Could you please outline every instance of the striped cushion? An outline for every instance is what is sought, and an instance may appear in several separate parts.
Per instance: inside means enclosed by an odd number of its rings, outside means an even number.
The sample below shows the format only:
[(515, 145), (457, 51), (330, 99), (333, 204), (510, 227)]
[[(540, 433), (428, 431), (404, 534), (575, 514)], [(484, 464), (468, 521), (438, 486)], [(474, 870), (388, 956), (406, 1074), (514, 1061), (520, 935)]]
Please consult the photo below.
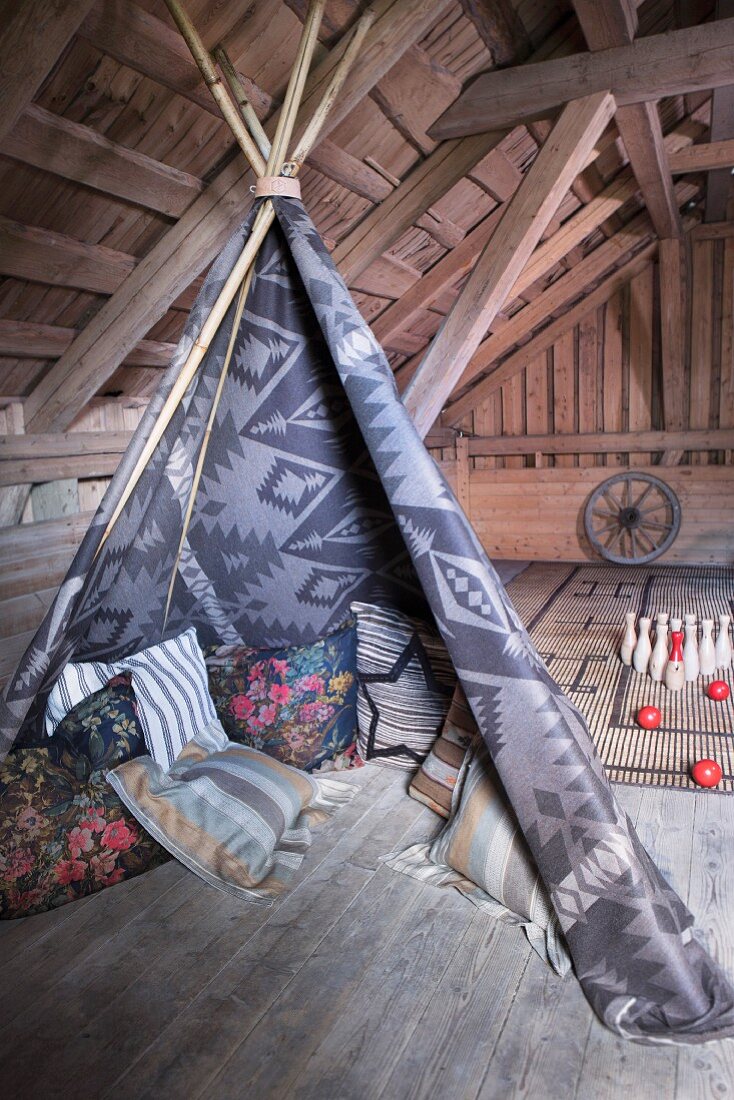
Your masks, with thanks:
[(475, 904), (501, 920), (522, 925), (532, 947), (561, 975), (570, 969), (570, 960), (558, 921), (484, 743), (478, 742), (460, 779), (461, 789), (452, 818), (432, 845), (418, 844), (384, 861), (394, 869), (438, 886), (454, 886)]
[(449, 817), (460, 771), (468, 749), (475, 744), (479, 736), (476, 724), (461, 686), (457, 685), (442, 731), (425, 760), (411, 782), (407, 793), (445, 818)]
[(81, 701), (101, 688), (116, 675), (126, 671), (130, 672), (146, 747), (154, 760), (166, 767), (172, 764), (186, 743), (201, 729), (217, 717), (209, 692), (207, 671), (193, 626), (181, 635), (110, 664), (95, 662), (69, 663), (50, 693), (46, 708), (46, 730), (50, 736), (61, 720)]
[(311, 843), (310, 826), (320, 823), (336, 806), (349, 800), (357, 789), (327, 778), (316, 778), (249, 747), (229, 741), (218, 721), (213, 721), (187, 745), (173, 766), (167, 771), (147, 756), (128, 761), (106, 776), (124, 804), (151, 835), (176, 858), (211, 885), (242, 898), (267, 903), (282, 892)]
[(414, 770), (428, 754), (442, 727), (457, 679), (450, 658), (438, 633), (425, 623), (393, 610), (356, 602), (351, 608), (357, 619), (357, 666), (359, 686), (357, 704), (358, 750), (363, 759)]

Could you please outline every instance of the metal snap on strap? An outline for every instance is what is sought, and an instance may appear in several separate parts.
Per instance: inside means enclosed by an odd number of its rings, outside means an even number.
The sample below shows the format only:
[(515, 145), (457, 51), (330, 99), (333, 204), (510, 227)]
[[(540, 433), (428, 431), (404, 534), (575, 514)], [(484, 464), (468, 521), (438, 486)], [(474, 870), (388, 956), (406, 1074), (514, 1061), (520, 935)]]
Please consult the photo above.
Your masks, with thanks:
[(256, 197), (278, 196), (286, 197), (301, 198), (301, 192), (299, 180), (282, 176), (263, 176), (258, 179), (255, 185), (255, 193)]

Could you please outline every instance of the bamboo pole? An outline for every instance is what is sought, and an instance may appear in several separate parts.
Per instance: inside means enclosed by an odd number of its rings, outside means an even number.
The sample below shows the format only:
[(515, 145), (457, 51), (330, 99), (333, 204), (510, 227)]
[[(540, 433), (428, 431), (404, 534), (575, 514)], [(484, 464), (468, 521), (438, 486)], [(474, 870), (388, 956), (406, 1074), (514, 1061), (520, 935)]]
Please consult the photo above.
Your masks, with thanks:
[(187, 44), (206, 84), (239, 145), (256, 175), (261, 176), (265, 173), (265, 160), (243, 121), (241, 116), (224, 87), (207, 50), (194, 25), (179, 0), (165, 0), (170, 13)]
[(268, 159), (271, 147), (271, 142), (248, 98), (247, 94), (238, 74), (227, 53), (221, 45), (213, 50), (213, 55), (223, 74), (232, 95), (239, 108), (244, 120), (260, 150), (264, 161)]
[(296, 120), (299, 107), (301, 102), (311, 60), (317, 41), (318, 32), (327, 0), (311, 0), (303, 28), (295, 63), (290, 75), (283, 104), (278, 119), (269, 157), (267, 161), (266, 174), (273, 175), (280, 172)]
[[(209, 347), (210, 343), (255, 259), (262, 243), (274, 219), (275, 213), (271, 200), (266, 200), (260, 208), (245, 246), (210, 312), (152, 429), (118, 503), (105, 529), (95, 556), (99, 554), (154, 452), (174, 412), (184, 395)], [(331, 108), (359, 52), (363, 40), (375, 17), (375, 12), (369, 8), (355, 26), (345, 52), (335, 68), (324, 94), (298, 144), (293, 161), (296, 174), (316, 141)]]
[(241, 287), (227, 349), (199, 453), (190, 490), (179, 543), (169, 583), (164, 615), (164, 629), (167, 621), (178, 569), (191, 518), (200, 480), (216, 414), (222, 394), (246, 300), (254, 273), (254, 264), (252, 264), (243, 282)]

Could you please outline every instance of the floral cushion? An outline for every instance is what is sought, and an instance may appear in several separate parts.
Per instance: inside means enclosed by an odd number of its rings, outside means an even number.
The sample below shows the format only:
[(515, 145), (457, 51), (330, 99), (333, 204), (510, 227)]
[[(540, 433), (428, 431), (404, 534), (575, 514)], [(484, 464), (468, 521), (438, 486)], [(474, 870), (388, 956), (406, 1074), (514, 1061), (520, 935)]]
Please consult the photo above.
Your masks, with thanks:
[(82, 781), (64, 763), (54, 763), (48, 748), (34, 747), (13, 750), (0, 768), (0, 918), (18, 917), (51, 909), (134, 876), (169, 859), (168, 854), (139, 826), (104, 779), (106, 768), (96, 768)]
[(259, 650), (243, 647), (219, 647), (207, 659), (210, 690), (219, 719), (230, 739), (258, 749), (290, 765), (309, 771), (351, 747), (356, 738), (356, 634), (354, 623), (350, 621), (329, 636), (313, 644), (274, 649)]
[(136, 699), (129, 674), (123, 674), (112, 679), (105, 687), (84, 699), (68, 714), (63, 718), (50, 738), (42, 736), (26, 744), (49, 748), (49, 758), (74, 770), (79, 779), (85, 778), (95, 769), (109, 768), (147, 752), (141, 725), (139, 721)]

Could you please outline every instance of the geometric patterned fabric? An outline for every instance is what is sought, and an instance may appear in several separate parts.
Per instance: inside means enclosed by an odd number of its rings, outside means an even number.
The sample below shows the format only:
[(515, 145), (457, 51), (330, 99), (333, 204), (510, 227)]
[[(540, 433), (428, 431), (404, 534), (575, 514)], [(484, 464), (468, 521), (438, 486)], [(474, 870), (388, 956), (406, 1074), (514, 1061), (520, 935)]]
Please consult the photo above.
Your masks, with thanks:
[(233, 304), (103, 549), (96, 555), (105, 527), (183, 362), (248, 235), (253, 213), (229, 241), (207, 276), (168, 371), (138, 428), (55, 599), (7, 687), (0, 708), (0, 755), (8, 750), (23, 723), (38, 724), (46, 695), (68, 660), (111, 662), (195, 626), (200, 644), (243, 644), (262, 647), (312, 642), (343, 622), (353, 600), (387, 605), (417, 617), (434, 617), (559, 919), (579, 979), (594, 1010), (617, 1034), (645, 1042), (697, 1042), (734, 1033), (734, 993), (726, 977), (691, 934), (692, 916), (654, 866), (613, 794), (583, 718), (551, 677), (523, 627), (481, 545), (399, 399), (391, 370), (299, 200), (275, 198), (276, 221), (260, 252), (212, 433), (168, 616), (164, 622), (166, 599), (194, 470), (233, 324)]

